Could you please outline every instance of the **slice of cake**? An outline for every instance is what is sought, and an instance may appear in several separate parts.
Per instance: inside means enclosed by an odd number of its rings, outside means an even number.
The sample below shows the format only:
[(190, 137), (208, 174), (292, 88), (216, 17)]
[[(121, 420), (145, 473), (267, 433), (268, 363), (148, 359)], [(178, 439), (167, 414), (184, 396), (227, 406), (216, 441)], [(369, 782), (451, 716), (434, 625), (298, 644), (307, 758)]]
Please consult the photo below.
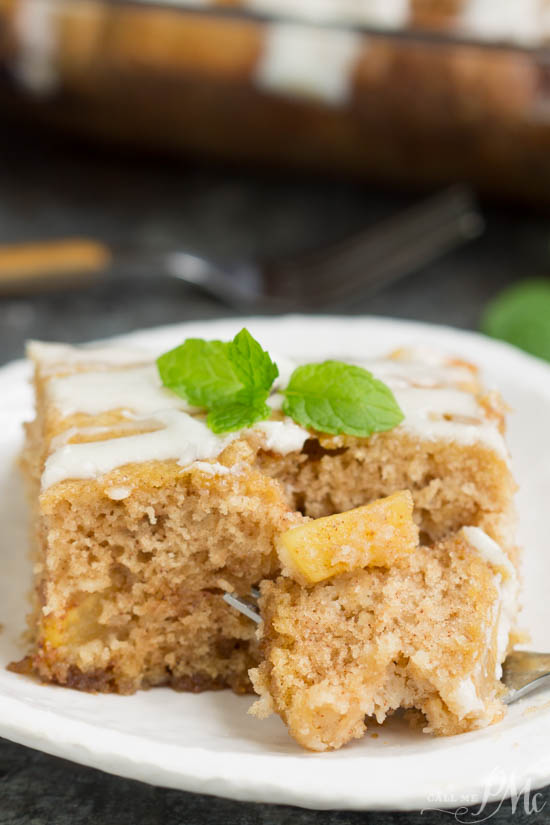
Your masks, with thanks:
[[(296, 519), (279, 484), (254, 467), (257, 449), (243, 439), (215, 436), (199, 418), (188, 415), (186, 403), (162, 387), (154, 363), (140, 364), (138, 355), (116, 350), (87, 351), (48, 345), (32, 345), (29, 352), (36, 365), (37, 417), (28, 427), (23, 463), (30, 485), (36, 525), (36, 610), (31, 620), (35, 638), (31, 667), (42, 679), (85, 689), (127, 693), (155, 684), (170, 684), (178, 689), (197, 690), (230, 686), (237, 691), (249, 690), (248, 668), (256, 662), (254, 627), (219, 598), (224, 589), (242, 593), (277, 569), (273, 537)], [(308, 434), (291, 422), (285, 427), (285, 449), (301, 445)], [(256, 438), (277, 441), (279, 424), (267, 424)]]
[[(263, 661), (258, 669), (251, 671), (254, 687), (261, 697), (251, 711), (261, 718), (274, 711), (279, 714), (298, 743), (316, 752), (340, 747), (350, 740), (363, 736), (370, 718), (380, 723), (397, 708), (415, 709), (423, 720), (425, 732), (456, 734), (498, 721), (505, 711), (502, 703), (501, 664), (508, 650), (517, 606), (517, 579), (514, 567), (496, 543), (477, 527), (469, 527), (431, 547), (417, 547), (412, 553), (387, 553), (381, 564), (340, 573), (324, 581), (305, 585), (302, 572), (298, 582), (286, 576), (261, 584), (261, 642)], [(289, 529), (288, 536), (299, 533), (306, 549), (309, 543), (308, 530), (314, 523)], [(347, 556), (345, 545), (333, 548), (335, 559)], [(369, 522), (367, 513), (357, 516)]]
[(418, 351), (402, 352), (364, 365), (392, 389), (405, 418), (398, 427), (366, 437), (324, 433), (291, 420), (281, 409), (287, 377), (281, 375), (268, 400), (271, 417), (233, 432), (213, 433), (205, 413), (163, 385), (151, 355), (116, 347), (93, 349), (34, 343), (28, 349), (35, 366), (36, 419), (28, 425), (23, 464), (29, 483), (35, 541), (35, 610), (31, 618), (34, 646), (24, 665), (45, 680), (82, 688), (126, 692), (161, 683), (190, 690), (227, 686), (239, 691), (251, 689), (247, 670), (258, 661), (253, 625), (221, 600), (224, 591), (243, 594), (264, 579), (276, 577), (280, 569), (274, 538), (304, 518), (335, 514), (402, 490), (410, 490), (414, 501), (414, 518), (424, 542), (441, 539), (465, 525), (480, 527), (515, 561), (512, 498), (514, 487), (503, 437), (503, 404), (497, 395), (484, 392), (473, 367), (461, 361)]

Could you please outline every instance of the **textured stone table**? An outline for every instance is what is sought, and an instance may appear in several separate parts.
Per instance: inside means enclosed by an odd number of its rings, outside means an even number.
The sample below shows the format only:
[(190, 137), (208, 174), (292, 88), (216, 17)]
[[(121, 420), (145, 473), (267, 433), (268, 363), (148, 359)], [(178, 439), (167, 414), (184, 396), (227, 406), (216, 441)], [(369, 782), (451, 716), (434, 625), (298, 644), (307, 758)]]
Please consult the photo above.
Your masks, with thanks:
[[(339, 236), (410, 201), (409, 196), (371, 191), (349, 184), (290, 179), (280, 175), (245, 176), (237, 171), (188, 168), (182, 163), (107, 156), (4, 129), (0, 139), (0, 242), (74, 235), (93, 235), (121, 245), (143, 244), (191, 247), (206, 254), (235, 255), (296, 250)], [(195, 825), (225, 823), (279, 825), (354, 825), (358, 823), (437, 823), (454, 820), (453, 816), (436, 813), (379, 813), (313, 812), (284, 807), (245, 804), (162, 789), (107, 775), (0, 740), (0, 825)], [(394, 316), (475, 328), (484, 303), (505, 284), (524, 276), (550, 271), (550, 220), (486, 204), (488, 227), (484, 237), (400, 284), (355, 303), (352, 312)], [(0, 364), (22, 355), (24, 340), (30, 337), (76, 342), (171, 322), (228, 315), (219, 303), (148, 271), (135, 278), (121, 270), (105, 282), (81, 291), (0, 300)], [(541, 814), (526, 814), (522, 798), (515, 809), (510, 802), (462, 815), (459, 820), (477, 822), (490, 815), (493, 823), (549, 822), (550, 818), (550, 788), (537, 802), (547, 804)]]

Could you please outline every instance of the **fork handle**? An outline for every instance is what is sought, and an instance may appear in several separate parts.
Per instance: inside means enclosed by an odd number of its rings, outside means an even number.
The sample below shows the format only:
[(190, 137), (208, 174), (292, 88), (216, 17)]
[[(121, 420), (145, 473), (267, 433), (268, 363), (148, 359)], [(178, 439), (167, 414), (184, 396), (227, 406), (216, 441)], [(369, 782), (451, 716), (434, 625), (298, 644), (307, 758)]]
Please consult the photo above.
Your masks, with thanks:
[(107, 246), (93, 239), (81, 238), (0, 245), (0, 293), (5, 295), (25, 289), (41, 288), (53, 285), (58, 281), (78, 283), (83, 280), (103, 273), (111, 263), (112, 255)]

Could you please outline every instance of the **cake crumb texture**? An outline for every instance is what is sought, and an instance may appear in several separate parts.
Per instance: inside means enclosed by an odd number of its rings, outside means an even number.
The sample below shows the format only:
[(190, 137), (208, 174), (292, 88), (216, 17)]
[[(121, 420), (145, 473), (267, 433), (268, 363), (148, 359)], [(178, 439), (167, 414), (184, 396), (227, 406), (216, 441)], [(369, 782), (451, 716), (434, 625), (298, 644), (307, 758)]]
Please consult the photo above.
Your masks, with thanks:
[(501, 608), (498, 576), (460, 534), (431, 547), (420, 547), (398, 566), (358, 569), (305, 589), (286, 576), (262, 584), (260, 604), (263, 621), (261, 647), (263, 662), (250, 674), (260, 700), (251, 711), (260, 718), (274, 711), (282, 717), (295, 741), (314, 752), (338, 748), (347, 742), (363, 736), (371, 719), (379, 723), (398, 708), (415, 709), (424, 717), (424, 731), (439, 734), (455, 734), (496, 722), (504, 715), (497, 657), (498, 622)]

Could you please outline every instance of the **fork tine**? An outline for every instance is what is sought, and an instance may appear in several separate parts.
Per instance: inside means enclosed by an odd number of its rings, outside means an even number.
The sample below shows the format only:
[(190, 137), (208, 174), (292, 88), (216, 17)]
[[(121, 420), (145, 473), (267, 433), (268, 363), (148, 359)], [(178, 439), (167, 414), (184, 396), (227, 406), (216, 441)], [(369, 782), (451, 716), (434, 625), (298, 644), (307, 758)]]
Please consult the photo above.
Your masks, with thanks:
[(334, 265), (350, 260), (380, 259), (393, 249), (397, 241), (401, 244), (414, 242), (423, 235), (451, 224), (459, 234), (460, 238), (466, 240), (478, 235), (483, 223), (471, 191), (464, 186), (455, 186), (411, 206), (407, 209), (334, 244), (281, 262), (284, 268), (288, 263), (288, 271), (305, 271), (310, 270), (317, 273), (320, 267), (331, 269)]
[(236, 609), (248, 618), (257, 623), (261, 623), (261, 618), (258, 612), (251, 607), (247, 602), (240, 598), (229, 593), (224, 593), (223, 598), (228, 604)]
[(503, 701), (507, 704), (510, 704), (535, 689), (550, 682), (550, 654), (531, 651), (513, 650), (507, 657), (503, 664), (503, 672), (502, 681), (509, 690)]
[(460, 243), (478, 236), (484, 226), (472, 194), (467, 188), (456, 186), (436, 195), (383, 222), (331, 247), (275, 264), (266, 271), (274, 295), (306, 299), (307, 303), (320, 305), (339, 297), (349, 296), (360, 289), (364, 293), (388, 284), (431, 262), (434, 258)]

